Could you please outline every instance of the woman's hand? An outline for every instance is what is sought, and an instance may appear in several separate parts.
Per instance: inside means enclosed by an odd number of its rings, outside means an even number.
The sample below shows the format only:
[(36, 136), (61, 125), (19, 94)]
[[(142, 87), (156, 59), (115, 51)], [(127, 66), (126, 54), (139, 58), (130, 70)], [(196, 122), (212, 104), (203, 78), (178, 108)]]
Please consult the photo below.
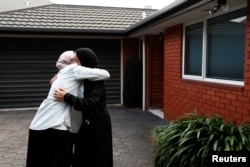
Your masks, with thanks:
[(64, 97), (67, 92), (64, 88), (59, 88), (57, 91), (56, 89), (53, 95), (53, 97), (54, 97), (56, 101), (64, 101)]
[(50, 81), (51, 86), (53, 83), (57, 78), (57, 74), (56, 73)]

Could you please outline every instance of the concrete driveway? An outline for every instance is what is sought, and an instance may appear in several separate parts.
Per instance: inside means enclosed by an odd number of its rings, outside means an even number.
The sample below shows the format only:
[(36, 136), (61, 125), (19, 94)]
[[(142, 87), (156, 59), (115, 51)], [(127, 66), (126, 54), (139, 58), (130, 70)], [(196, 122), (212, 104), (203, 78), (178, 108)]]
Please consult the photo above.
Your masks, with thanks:
[[(150, 139), (150, 131), (154, 126), (159, 125), (166, 124), (167, 122), (149, 112), (121, 107), (115, 107), (111, 106), (113, 107), (108, 107), (111, 117), (112, 122), (113, 138), (114, 167), (153, 167), (153, 156), (152, 152), (153, 150), (152, 145)], [(28, 131), (29, 125), (36, 111), (37, 110), (31, 109), (23, 110), (0, 111), (0, 167), (25, 167), (27, 147)]]

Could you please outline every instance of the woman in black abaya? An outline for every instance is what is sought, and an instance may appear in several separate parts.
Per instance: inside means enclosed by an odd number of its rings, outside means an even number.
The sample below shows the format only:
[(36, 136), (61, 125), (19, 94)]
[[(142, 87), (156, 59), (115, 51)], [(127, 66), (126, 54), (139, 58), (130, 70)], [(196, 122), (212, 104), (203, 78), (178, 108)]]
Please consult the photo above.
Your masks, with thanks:
[[(78, 110), (82, 112), (82, 123), (79, 131), (76, 138), (75, 147), (72, 167), (113, 167), (112, 135), (110, 115), (109, 114), (106, 107), (106, 98), (105, 81), (94, 81), (84, 80), (84, 98), (79, 98), (67, 92), (67, 90), (61, 89), (54, 94), (54, 97), (59, 101), (64, 101), (75, 108), (75, 110)], [(78, 58), (82, 65), (83, 66), (93, 68), (97, 68), (97, 58), (95, 54), (91, 49), (87, 48), (80, 48), (75, 51)]]

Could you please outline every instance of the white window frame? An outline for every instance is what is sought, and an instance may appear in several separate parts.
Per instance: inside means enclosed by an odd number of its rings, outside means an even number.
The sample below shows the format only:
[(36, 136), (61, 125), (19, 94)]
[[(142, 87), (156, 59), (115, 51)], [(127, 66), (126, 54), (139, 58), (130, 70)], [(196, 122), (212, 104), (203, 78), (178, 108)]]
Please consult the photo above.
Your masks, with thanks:
[[(197, 20), (190, 22), (184, 24), (183, 29), (183, 41), (182, 60), (182, 77), (183, 79), (187, 79), (201, 81), (207, 82), (224, 84), (240, 86), (244, 86), (244, 77), (242, 81), (227, 80), (219, 79), (207, 78), (206, 75), (206, 66), (207, 48), (207, 23), (208, 19), (214, 18), (227, 13), (223, 12), (217, 12), (219, 13), (215, 15), (217, 16), (212, 16), (202, 19)], [(185, 48), (186, 50), (185, 43), (185, 31), (186, 27), (200, 22), (204, 23), (203, 24), (203, 33), (202, 56), (202, 67), (201, 76), (191, 75), (186, 75), (184, 72), (185, 68)], [(233, 12), (237, 10), (242, 9), (248, 5), (245, 4), (230, 10), (230, 12)], [(244, 63), (243, 66), (244, 68)]]

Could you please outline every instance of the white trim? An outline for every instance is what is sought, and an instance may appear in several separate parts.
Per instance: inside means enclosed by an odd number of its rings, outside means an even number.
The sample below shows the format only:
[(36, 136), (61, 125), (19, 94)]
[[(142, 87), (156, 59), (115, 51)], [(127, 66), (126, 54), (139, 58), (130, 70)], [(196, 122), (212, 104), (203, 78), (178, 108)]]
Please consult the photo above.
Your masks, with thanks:
[[(145, 47), (145, 36), (144, 36), (141, 38), (142, 42), (142, 64), (143, 72), (142, 83), (143, 81), (142, 85), (143, 83), (142, 88), (142, 110), (146, 110), (146, 62)], [(140, 48), (139, 49), (140, 51)]]
[(203, 78), (202, 76), (189, 75), (185, 75), (185, 73), (182, 77), (182, 78), (187, 79), (197, 80), (201, 80), (202, 82)]
[(184, 24), (183, 26), (182, 37), (182, 47), (183, 45), (182, 49), (183, 47), (182, 52), (182, 78), (185, 76), (184, 71), (185, 67), (184, 69), (185, 65), (185, 40), (186, 42), (185, 33), (185, 27), (188, 26)]
[(162, 110), (158, 109), (149, 109), (151, 110), (147, 110), (154, 115), (155, 115), (160, 118), (163, 119), (164, 119), (164, 112)]
[(207, 54), (207, 29), (208, 31), (207, 26), (207, 20), (203, 20), (203, 41), (202, 50), (203, 48), (202, 53), (202, 73), (201, 73), (204, 80), (206, 77), (206, 70), (207, 72), (206, 68), (206, 65), (205, 65), (207, 61), (206, 62)]
[(123, 69), (124, 65), (123, 57), (124, 59), (123, 50), (123, 39), (119, 40), (121, 41), (120, 46), (121, 44), (120, 49), (121, 47), (120, 62), (120, 99), (122, 105), (123, 103), (123, 86), (124, 78), (123, 71), (124, 73)]
[(208, 82), (213, 83), (224, 84), (229, 85), (240, 86), (244, 86), (244, 82), (242, 81), (227, 80), (219, 79), (205, 78), (203, 79), (202, 77), (192, 76), (188, 76), (187, 75), (183, 76), (183, 79), (186, 79), (195, 81)]
[(218, 83), (232, 85), (240, 86), (244, 86), (244, 82), (242, 81), (228, 80), (219, 79), (205, 78), (204, 81), (207, 82)]

